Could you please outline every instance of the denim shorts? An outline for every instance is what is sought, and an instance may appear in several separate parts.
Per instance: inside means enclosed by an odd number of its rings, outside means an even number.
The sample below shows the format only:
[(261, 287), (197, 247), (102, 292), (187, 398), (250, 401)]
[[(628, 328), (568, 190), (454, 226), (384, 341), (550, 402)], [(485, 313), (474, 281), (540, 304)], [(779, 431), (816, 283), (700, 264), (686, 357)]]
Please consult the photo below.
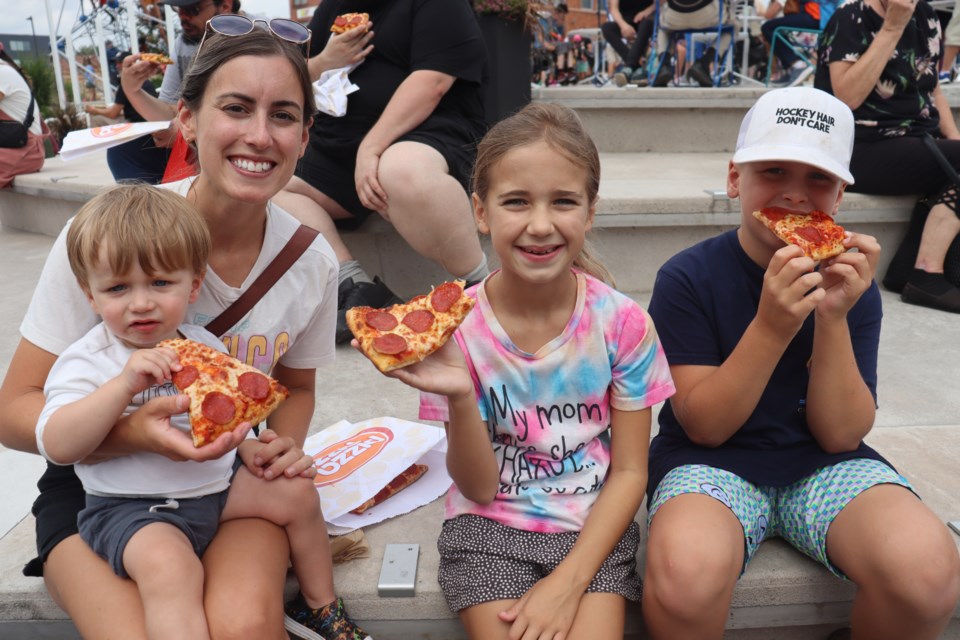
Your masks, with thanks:
[(744, 570), (765, 537), (780, 536), (800, 551), (822, 564), (837, 576), (846, 579), (845, 575), (829, 561), (826, 548), (827, 532), (833, 520), (845, 506), (866, 489), (881, 484), (896, 484), (913, 491), (909, 481), (886, 464), (876, 460), (859, 458), (822, 468), (793, 484), (778, 488), (757, 486), (731, 472), (705, 465), (687, 465), (675, 468), (667, 473), (657, 488), (650, 503), (648, 525), (659, 508), (670, 499), (683, 494), (699, 493), (711, 496), (731, 509), (743, 527), (745, 538)]

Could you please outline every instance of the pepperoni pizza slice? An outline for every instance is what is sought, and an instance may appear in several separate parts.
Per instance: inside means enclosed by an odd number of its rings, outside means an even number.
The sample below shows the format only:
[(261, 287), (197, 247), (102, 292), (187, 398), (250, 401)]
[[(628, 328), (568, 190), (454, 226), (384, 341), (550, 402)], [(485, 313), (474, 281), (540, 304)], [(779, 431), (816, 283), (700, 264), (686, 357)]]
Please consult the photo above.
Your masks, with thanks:
[(475, 300), (464, 294), (464, 281), (442, 283), (428, 295), (418, 296), (408, 302), (381, 309), (366, 307), (355, 307), (347, 311), (346, 318), (349, 328), (358, 342), (361, 352), (368, 357), (381, 372), (385, 372), (419, 362), (443, 346), (474, 306)]
[(370, 20), (368, 13), (346, 13), (336, 17), (333, 24), (330, 29), (331, 33), (341, 34), (361, 26)]
[(354, 509), (349, 512), (356, 515), (361, 515), (367, 510), (381, 503), (412, 484), (425, 474), (429, 469), (427, 465), (414, 463), (397, 476), (375, 495)]
[(759, 220), (784, 242), (799, 246), (807, 256), (816, 261), (825, 260), (846, 252), (843, 242), (846, 233), (843, 227), (835, 223), (832, 217), (820, 211), (815, 211), (805, 214), (794, 213), (778, 207), (770, 207), (753, 212), (753, 216)]
[(245, 364), (227, 354), (201, 343), (186, 339), (175, 339), (161, 341), (158, 346), (174, 349), (183, 368), (173, 374), (173, 384), (190, 398), (189, 414), (194, 446), (199, 447), (214, 441), (220, 434), (234, 430), (242, 421), (256, 425), (263, 421), (290, 394), (284, 386), (255, 368)]

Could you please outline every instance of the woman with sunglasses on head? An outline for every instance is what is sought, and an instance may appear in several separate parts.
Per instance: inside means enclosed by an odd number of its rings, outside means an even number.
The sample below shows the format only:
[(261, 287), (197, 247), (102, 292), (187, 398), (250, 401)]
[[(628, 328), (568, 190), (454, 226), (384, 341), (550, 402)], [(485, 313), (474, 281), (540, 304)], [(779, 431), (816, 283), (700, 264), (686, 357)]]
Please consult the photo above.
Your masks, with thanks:
[[(343, 118), (318, 113), (312, 128), (309, 149), (281, 201), (288, 209), (302, 211), (301, 202), (316, 202), (322, 209), (317, 220), (300, 219), (327, 235), (340, 261), (337, 342), (345, 342), (352, 337), (345, 321), (346, 309), (355, 306), (381, 307), (399, 301), (382, 281), (371, 279), (336, 236), (336, 228), (356, 228), (370, 214), (377, 213), (387, 219), (414, 250), (439, 264), (446, 271), (469, 282), (480, 280), (489, 273), (472, 218), (467, 188), (477, 143), (486, 129), (481, 90), (487, 74), (485, 46), (469, 0), (323, 0), (309, 24), (313, 34), (310, 50), (312, 76), (316, 79), (325, 65), (315, 58), (326, 58), (335, 44), (354, 33), (363, 38), (362, 63), (350, 73), (350, 80), (360, 88), (348, 96), (347, 110)], [(341, 35), (332, 35), (330, 29), (338, 15), (349, 12), (368, 13), (370, 22)]]
[[(208, 35), (185, 81), (178, 119), (185, 138), (196, 146), (201, 170), (197, 177), (166, 185), (190, 201), (206, 219), (212, 240), (207, 273), (197, 301), (190, 305), (187, 322), (205, 325), (245, 292), (292, 237), (299, 225), (294, 218), (269, 201), (288, 181), (305, 147), (314, 103), (305, 61), (299, 49), (275, 34), (279, 28), (252, 29), (250, 33), (234, 36)], [(260, 433), (261, 448), (255, 460), (267, 480), (312, 473), (312, 459), (301, 450), (314, 409), (316, 368), (334, 356), (336, 262), (329, 245), (319, 236), (247, 314), (222, 336), (230, 354), (272, 375), (290, 390), (290, 396), (271, 417), (270, 428)], [(299, 634), (307, 626), (330, 640), (362, 640), (365, 636), (326, 623), (343, 611), (337, 600), (328, 608), (289, 611), (294, 619), (285, 620), (282, 598), (290, 549), (283, 529), (261, 519), (224, 522), (202, 558), (205, 575), (204, 605), (211, 638), (286, 639), (285, 622)], [(39, 557), (24, 570), (33, 576), (42, 572), (50, 595), (73, 619), (83, 637), (146, 638), (143, 609), (134, 583), (119, 578), (76, 534), (77, 514), (84, 505), (81, 488), (71, 467), (49, 467), (39, 484), (41, 493), (35, 505)], [(0, 440), (6, 447), (37, 452), (34, 430), (43, 401), (44, 382), (57, 354), (98, 322), (70, 271), (66, 254), (65, 230), (53, 247), (21, 329), (22, 338), (0, 389)], [(159, 453), (175, 460), (207, 460), (219, 457), (240, 443), (236, 433), (225, 434), (211, 444), (194, 449), (190, 436), (170, 427), (169, 416), (186, 411), (189, 401), (183, 396), (155, 398), (119, 422), (95, 455), (110, 457), (141, 451)], [(220, 32), (238, 33), (235, 23)]]

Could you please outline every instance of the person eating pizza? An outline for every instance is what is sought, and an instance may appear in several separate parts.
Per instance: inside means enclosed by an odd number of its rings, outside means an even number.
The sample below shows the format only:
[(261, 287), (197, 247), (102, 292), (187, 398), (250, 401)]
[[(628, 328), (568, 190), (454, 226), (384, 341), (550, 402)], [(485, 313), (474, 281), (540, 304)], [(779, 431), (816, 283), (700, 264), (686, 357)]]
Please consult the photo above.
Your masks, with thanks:
[[(197, 424), (229, 424), (249, 393), (242, 384), (237, 390), (218, 382), (203, 389), (195, 365), (186, 368), (171, 345), (184, 338), (211, 348), (206, 370), (227, 347), (204, 327), (185, 323), (189, 305), (197, 300), (206, 269), (211, 240), (204, 218), (189, 202), (174, 192), (135, 183), (116, 187), (91, 199), (71, 222), (67, 236), (67, 259), (91, 307), (103, 320), (58, 356), (44, 387), (46, 402), (36, 427), (38, 449), (52, 464), (73, 464), (86, 492), (86, 508), (78, 515), (79, 536), (121, 576), (136, 582), (143, 603), (147, 633), (150, 638), (209, 638), (203, 604), (204, 574), (201, 558), (221, 522), (252, 517), (263, 518), (285, 529), (302, 595), (288, 609), (304, 612), (298, 623), (330, 640), (360, 640), (369, 637), (348, 618), (334, 590), (328, 534), (313, 480), (316, 468), (274, 481), (266, 478), (256, 460), (264, 455), (265, 441), (249, 437), (220, 457), (202, 463), (172, 460), (157, 453), (146, 452), (86, 463), (122, 416), (134, 412), (152, 397), (178, 395), (182, 386), (207, 393), (198, 407), (191, 394), (190, 413), (171, 417), (171, 426), (201, 437)], [(288, 391), (255, 369), (230, 358), (222, 358), (221, 373), (238, 368), (262, 381), (264, 393), (253, 392), (265, 407), (235, 426), (244, 434), (287, 397)], [(185, 381), (188, 370), (197, 374)]]
[(918, 498), (909, 482), (862, 440), (873, 427), (876, 409), (877, 357), (882, 312), (879, 291), (874, 278), (881, 247), (872, 236), (848, 231), (842, 241), (845, 252), (817, 263), (798, 246), (786, 243), (752, 214), (776, 206), (799, 216), (820, 212), (836, 216), (847, 185), (854, 181), (849, 169), (855, 122), (849, 107), (825, 92), (806, 87), (774, 90), (762, 95), (744, 118), (727, 177), (727, 195), (740, 199), (741, 227), (695, 245), (670, 259), (658, 272), (649, 309), (659, 331), (677, 390), (659, 414), (660, 431), (651, 443), (648, 491), (648, 538), (642, 610), (651, 639), (722, 638), (736, 582), (765, 538), (778, 536), (837, 575), (858, 585), (851, 620), (853, 639), (939, 638), (960, 599), (960, 557), (946, 527)]

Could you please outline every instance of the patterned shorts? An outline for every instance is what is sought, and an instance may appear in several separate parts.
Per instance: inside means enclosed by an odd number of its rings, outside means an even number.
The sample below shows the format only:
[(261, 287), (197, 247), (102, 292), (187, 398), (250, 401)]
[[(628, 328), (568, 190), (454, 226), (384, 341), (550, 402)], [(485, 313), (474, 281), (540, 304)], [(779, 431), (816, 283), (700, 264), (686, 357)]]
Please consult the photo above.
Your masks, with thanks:
[(908, 480), (880, 461), (860, 458), (846, 461), (820, 469), (794, 484), (780, 488), (757, 486), (730, 472), (705, 465), (686, 465), (671, 470), (659, 484), (650, 504), (648, 526), (657, 510), (670, 499), (683, 494), (700, 493), (713, 497), (731, 509), (741, 524), (745, 534), (745, 554), (743, 572), (765, 537), (780, 536), (797, 549), (825, 566), (834, 574), (846, 580), (845, 575), (829, 561), (826, 549), (827, 532), (833, 520), (846, 505), (866, 489), (879, 484), (895, 484), (914, 491)]
[[(444, 522), (438, 541), (440, 557), (438, 580), (449, 607), (454, 612), (486, 602), (520, 598), (538, 581), (552, 572), (570, 551), (579, 536), (579, 532), (541, 533), (522, 531), (483, 517), (467, 514)], [(639, 544), (639, 527), (634, 521), (602, 565), (586, 592), (616, 593), (631, 601), (639, 601), (641, 596), (641, 582), (636, 570), (636, 555)]]

